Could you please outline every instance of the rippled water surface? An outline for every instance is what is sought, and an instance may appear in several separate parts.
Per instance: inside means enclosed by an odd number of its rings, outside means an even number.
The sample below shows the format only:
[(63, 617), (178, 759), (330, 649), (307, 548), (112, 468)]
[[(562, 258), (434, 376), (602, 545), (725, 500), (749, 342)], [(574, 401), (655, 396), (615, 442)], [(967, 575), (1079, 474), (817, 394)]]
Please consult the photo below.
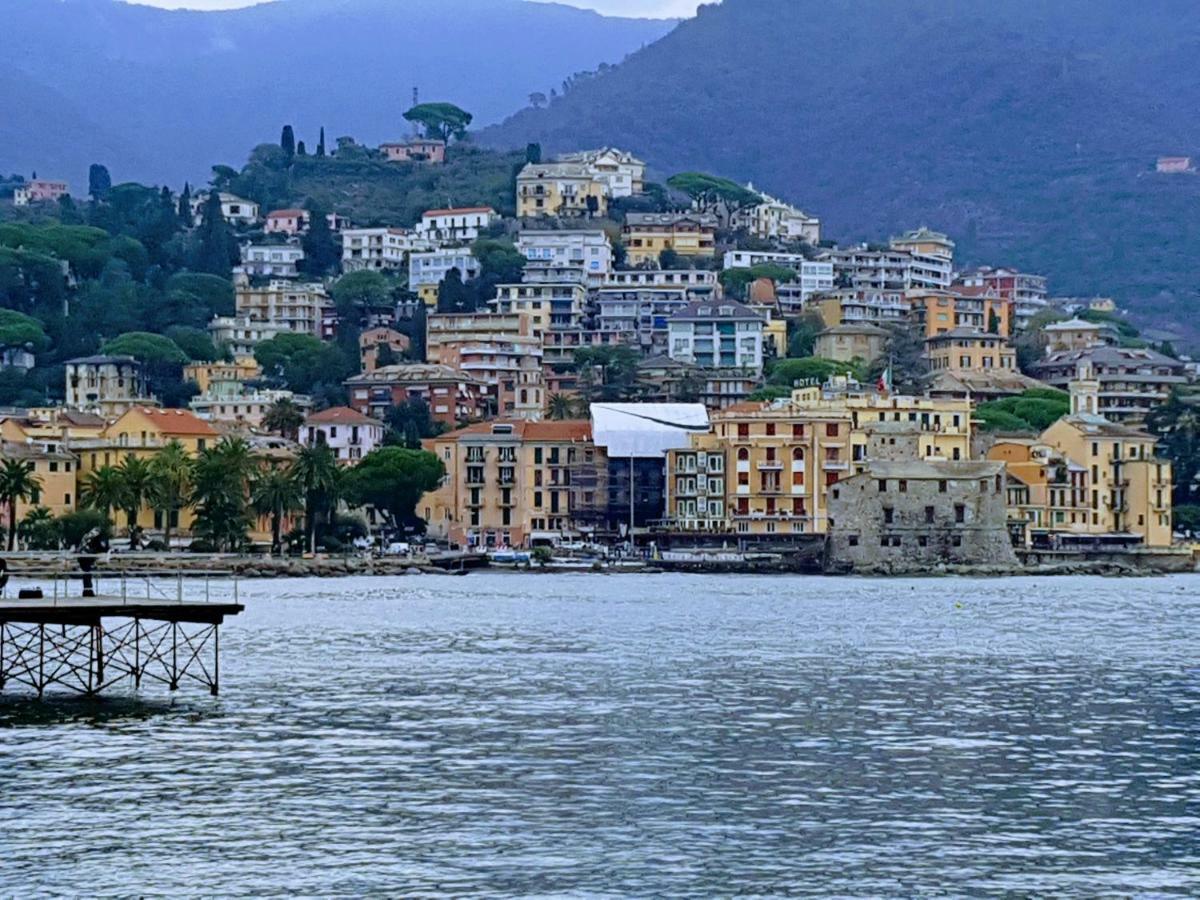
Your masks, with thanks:
[(1200, 887), (1200, 579), (875, 580), (674, 576), (500, 575), (242, 583), (247, 611), (222, 630), (223, 695), (215, 701), (190, 686), (171, 700), (156, 686), (97, 702), (0, 700), (0, 895), (454, 894), (635, 895), (1196, 895)]

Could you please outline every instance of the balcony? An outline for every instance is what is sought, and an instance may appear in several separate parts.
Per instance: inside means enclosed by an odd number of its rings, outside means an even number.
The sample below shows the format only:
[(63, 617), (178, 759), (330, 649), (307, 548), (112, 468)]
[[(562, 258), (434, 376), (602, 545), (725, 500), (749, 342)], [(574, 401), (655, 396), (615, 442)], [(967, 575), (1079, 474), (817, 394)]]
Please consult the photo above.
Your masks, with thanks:
[(827, 460), (822, 463), (823, 470), (828, 471), (848, 471), (850, 467), (849, 461)]
[(761, 471), (782, 471), (783, 467), (782, 461), (778, 460), (767, 460), (765, 461), (761, 461), (756, 464), (757, 469)]

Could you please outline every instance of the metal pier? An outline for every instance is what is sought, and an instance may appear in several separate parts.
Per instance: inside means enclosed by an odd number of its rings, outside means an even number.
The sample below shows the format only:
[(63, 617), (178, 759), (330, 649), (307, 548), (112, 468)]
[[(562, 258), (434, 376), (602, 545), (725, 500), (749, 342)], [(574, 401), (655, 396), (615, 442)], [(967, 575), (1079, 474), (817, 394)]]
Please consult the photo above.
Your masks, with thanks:
[[(54, 581), (52, 596), (44, 596), (44, 588), (20, 591), (25, 596), (0, 598), (0, 691), (14, 684), (34, 689), (40, 698), (52, 685), (90, 697), (125, 679), (139, 689), (144, 680), (165, 684), (172, 692), (189, 681), (205, 685), (214, 697), (220, 688), (219, 629), (226, 617), (240, 614), (245, 607), (237, 601), (236, 584), (233, 602), (190, 601), (183, 597), (183, 576), (178, 573), (66, 573), (55, 571), (38, 576), (14, 571), (13, 577)], [(119, 581), (119, 593), (95, 595), (95, 581)], [(83, 596), (69, 596), (70, 581), (84, 580)], [(162, 578), (170, 577), (176, 597), (164, 596)], [(205, 573), (204, 597), (208, 597), (208, 576), (228, 577), (228, 573)], [(131, 590), (131, 583), (139, 588), (144, 580), (145, 590)]]

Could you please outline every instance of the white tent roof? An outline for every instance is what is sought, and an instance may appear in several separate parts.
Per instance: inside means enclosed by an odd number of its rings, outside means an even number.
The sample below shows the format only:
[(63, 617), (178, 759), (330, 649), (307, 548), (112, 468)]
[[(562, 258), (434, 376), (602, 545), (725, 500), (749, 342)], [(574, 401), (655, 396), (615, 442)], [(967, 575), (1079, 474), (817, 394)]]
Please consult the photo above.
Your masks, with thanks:
[(605, 449), (608, 456), (618, 458), (638, 457), (642, 458), (665, 457), (668, 450), (689, 447), (689, 434), (710, 430), (709, 414), (703, 404), (679, 403), (592, 403), (591, 410), (594, 442)]

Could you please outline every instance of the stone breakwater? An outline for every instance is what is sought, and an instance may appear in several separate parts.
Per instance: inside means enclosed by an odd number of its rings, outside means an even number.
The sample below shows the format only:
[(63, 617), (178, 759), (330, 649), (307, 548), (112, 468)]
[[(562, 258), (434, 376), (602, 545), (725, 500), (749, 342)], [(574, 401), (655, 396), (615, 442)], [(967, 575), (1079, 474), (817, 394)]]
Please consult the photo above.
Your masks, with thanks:
[(264, 557), (174, 557), (159, 559), (143, 557), (102, 559), (97, 562), (96, 572), (180, 571), (186, 577), (190, 572), (199, 575), (225, 571), (240, 578), (289, 578), (375, 576), (399, 576), (421, 574), (451, 575), (458, 573), (431, 565), (426, 558), (378, 559), (351, 557), (316, 557), (312, 558)]

